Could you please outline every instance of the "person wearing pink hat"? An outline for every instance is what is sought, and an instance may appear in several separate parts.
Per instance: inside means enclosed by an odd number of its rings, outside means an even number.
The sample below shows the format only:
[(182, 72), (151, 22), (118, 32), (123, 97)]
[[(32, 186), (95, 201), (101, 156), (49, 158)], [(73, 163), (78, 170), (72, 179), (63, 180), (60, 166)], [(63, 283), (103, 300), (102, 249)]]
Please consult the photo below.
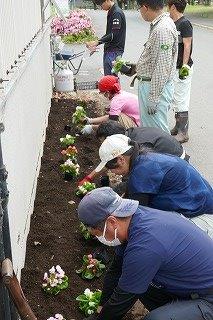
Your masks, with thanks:
[(104, 76), (99, 80), (98, 84), (98, 88), (101, 94), (108, 98), (110, 102), (108, 114), (100, 117), (94, 118), (86, 118), (87, 123), (82, 130), (82, 134), (91, 134), (100, 124), (109, 120), (113, 120), (118, 121), (127, 129), (131, 127), (136, 127), (140, 126), (140, 120), (138, 99), (136, 95), (125, 91), (121, 90), (121, 86), (119, 82), (119, 78), (112, 76)]

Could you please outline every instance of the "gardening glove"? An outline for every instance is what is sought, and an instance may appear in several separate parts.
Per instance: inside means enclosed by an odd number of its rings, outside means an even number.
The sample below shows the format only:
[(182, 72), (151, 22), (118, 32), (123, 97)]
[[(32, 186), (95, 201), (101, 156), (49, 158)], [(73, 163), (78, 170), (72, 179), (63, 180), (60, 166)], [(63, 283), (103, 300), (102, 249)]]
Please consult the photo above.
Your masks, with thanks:
[(84, 125), (91, 124), (92, 118), (86, 117), (85, 117), (82, 122)]
[(88, 124), (89, 125), (85, 125), (81, 131), (82, 134), (84, 135), (88, 135), (92, 133), (93, 131), (92, 125)]
[(147, 110), (149, 115), (153, 115), (157, 113), (157, 103), (152, 102), (148, 101), (147, 106)]
[(92, 182), (92, 179), (88, 176), (84, 177), (80, 182), (79, 180), (78, 186), (80, 186), (84, 184), (86, 182)]
[(181, 68), (179, 70), (179, 79), (183, 80), (187, 78), (189, 74), (191, 69), (190, 66), (189, 66), (185, 64), (183, 64)]
[(120, 71), (121, 73), (126, 75), (130, 77), (132, 77), (136, 72), (136, 64), (131, 63), (127, 63), (127, 64), (122, 66)]

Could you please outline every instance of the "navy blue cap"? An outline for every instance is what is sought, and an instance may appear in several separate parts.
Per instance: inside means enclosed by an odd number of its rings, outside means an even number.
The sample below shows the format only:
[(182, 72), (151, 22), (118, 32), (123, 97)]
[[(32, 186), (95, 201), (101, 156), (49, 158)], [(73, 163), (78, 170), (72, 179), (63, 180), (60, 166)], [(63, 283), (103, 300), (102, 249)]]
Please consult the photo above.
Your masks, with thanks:
[(101, 187), (103, 188), (98, 188), (86, 194), (79, 204), (78, 209), (78, 214), (79, 220), (89, 227), (95, 227), (101, 222), (106, 220), (108, 216), (112, 215), (116, 217), (125, 217), (132, 216), (138, 208), (139, 202), (134, 200), (126, 199), (121, 198), (116, 192), (114, 192), (112, 188), (108, 187)]

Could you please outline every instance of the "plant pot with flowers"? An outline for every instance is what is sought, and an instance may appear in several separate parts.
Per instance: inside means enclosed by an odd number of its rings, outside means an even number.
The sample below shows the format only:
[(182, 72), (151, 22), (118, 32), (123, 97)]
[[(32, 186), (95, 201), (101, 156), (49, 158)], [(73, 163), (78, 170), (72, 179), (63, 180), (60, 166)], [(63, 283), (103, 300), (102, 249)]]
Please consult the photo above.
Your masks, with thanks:
[(84, 182), (81, 186), (78, 186), (78, 188), (76, 192), (76, 195), (81, 198), (82, 198), (89, 192), (95, 189), (96, 187), (95, 183), (88, 182)]
[(67, 159), (64, 163), (59, 166), (64, 174), (64, 179), (67, 181), (71, 181), (73, 178), (78, 176), (79, 175), (79, 171), (80, 167), (76, 159)]
[(60, 291), (66, 289), (68, 286), (68, 278), (65, 274), (65, 273), (59, 265), (58, 264), (55, 268), (54, 265), (50, 270), (49, 268), (49, 273), (45, 272), (42, 285), (42, 289), (45, 290), (43, 291), (49, 294), (56, 295), (60, 293)]
[(103, 273), (105, 269), (105, 265), (99, 260), (94, 258), (92, 254), (88, 254), (90, 255), (84, 255), (83, 258), (83, 263), (80, 269), (76, 270), (76, 273), (81, 275), (82, 278), (88, 280), (90, 280), (96, 277), (100, 277)]
[(94, 31), (91, 19), (84, 10), (76, 9), (78, 10), (72, 10), (68, 16), (65, 21), (58, 17), (53, 18), (51, 26), (52, 34), (59, 35), (61, 36), (62, 45), (61, 46), (61, 53), (67, 55), (71, 55), (84, 51), (85, 43), (97, 39), (95, 35), (95, 31)]
[(61, 137), (60, 140), (60, 142), (62, 146), (63, 147), (65, 148), (70, 146), (74, 144), (75, 143), (75, 139), (77, 139), (73, 136), (68, 134), (64, 137)]
[(67, 159), (71, 159), (72, 160), (76, 159), (78, 152), (77, 148), (74, 146), (69, 146), (68, 148), (61, 151), (61, 153), (63, 156), (65, 162)]
[(99, 306), (102, 292), (99, 290), (93, 292), (88, 289), (89, 288), (85, 289), (84, 293), (80, 295), (75, 299), (78, 301), (79, 301), (79, 308), (85, 315), (87, 317), (92, 314), (94, 314), (97, 310)]

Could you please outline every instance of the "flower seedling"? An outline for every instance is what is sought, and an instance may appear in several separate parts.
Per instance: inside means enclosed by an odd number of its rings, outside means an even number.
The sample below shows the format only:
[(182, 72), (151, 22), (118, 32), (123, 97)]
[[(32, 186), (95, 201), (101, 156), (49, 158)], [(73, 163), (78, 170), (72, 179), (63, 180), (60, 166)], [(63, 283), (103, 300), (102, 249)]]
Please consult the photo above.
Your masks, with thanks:
[(76, 109), (77, 110), (73, 113), (72, 118), (72, 123), (78, 126), (82, 126), (83, 125), (83, 121), (84, 121), (86, 117), (86, 113), (85, 109), (81, 106), (77, 106)]
[(96, 188), (96, 185), (93, 183), (89, 182), (85, 182), (80, 186), (78, 186), (78, 188), (76, 192), (76, 195), (80, 197), (82, 197), (88, 193), (89, 192)]
[(90, 255), (84, 255), (83, 258), (83, 262), (82, 266), (79, 270), (75, 270), (77, 274), (81, 274), (81, 277), (84, 279), (90, 280), (96, 277), (100, 277), (103, 273), (105, 269), (105, 265), (100, 261), (96, 259), (93, 258), (92, 254), (88, 254)]
[(61, 151), (61, 154), (66, 158), (68, 158), (72, 160), (72, 159), (76, 159), (78, 152), (77, 148), (74, 146), (69, 146), (68, 148)]
[(68, 286), (68, 278), (65, 274), (65, 273), (59, 265), (58, 264), (55, 268), (54, 265), (49, 271), (49, 275), (46, 271), (44, 275), (42, 287), (45, 292), (53, 295), (57, 295), (62, 290), (66, 289)]
[(65, 177), (69, 177), (71, 178), (75, 177), (79, 175), (79, 168), (80, 168), (79, 164), (74, 161), (75, 160), (68, 159), (63, 163), (65, 164), (61, 164), (60, 167), (62, 171), (65, 175)]
[(55, 316), (53, 316), (47, 319), (48, 320), (67, 320), (60, 314), (55, 314)]
[(75, 137), (68, 134), (64, 137), (60, 138), (61, 145), (64, 147), (67, 147), (73, 145), (75, 142)]
[(80, 231), (82, 234), (85, 240), (88, 240), (92, 238), (92, 236), (87, 227), (81, 222), (79, 227)]
[(126, 66), (127, 62), (126, 60), (125, 62), (125, 60), (120, 57), (122, 56), (118, 56), (114, 62), (113, 63), (113, 67), (111, 73), (118, 74), (121, 70), (123, 66)]
[(79, 300), (79, 309), (86, 315), (84, 316), (88, 316), (95, 313), (96, 312), (99, 305), (100, 304), (101, 292), (100, 290), (95, 291), (93, 292), (89, 290), (91, 289), (85, 289), (84, 294), (79, 295), (76, 299), (78, 302)]

